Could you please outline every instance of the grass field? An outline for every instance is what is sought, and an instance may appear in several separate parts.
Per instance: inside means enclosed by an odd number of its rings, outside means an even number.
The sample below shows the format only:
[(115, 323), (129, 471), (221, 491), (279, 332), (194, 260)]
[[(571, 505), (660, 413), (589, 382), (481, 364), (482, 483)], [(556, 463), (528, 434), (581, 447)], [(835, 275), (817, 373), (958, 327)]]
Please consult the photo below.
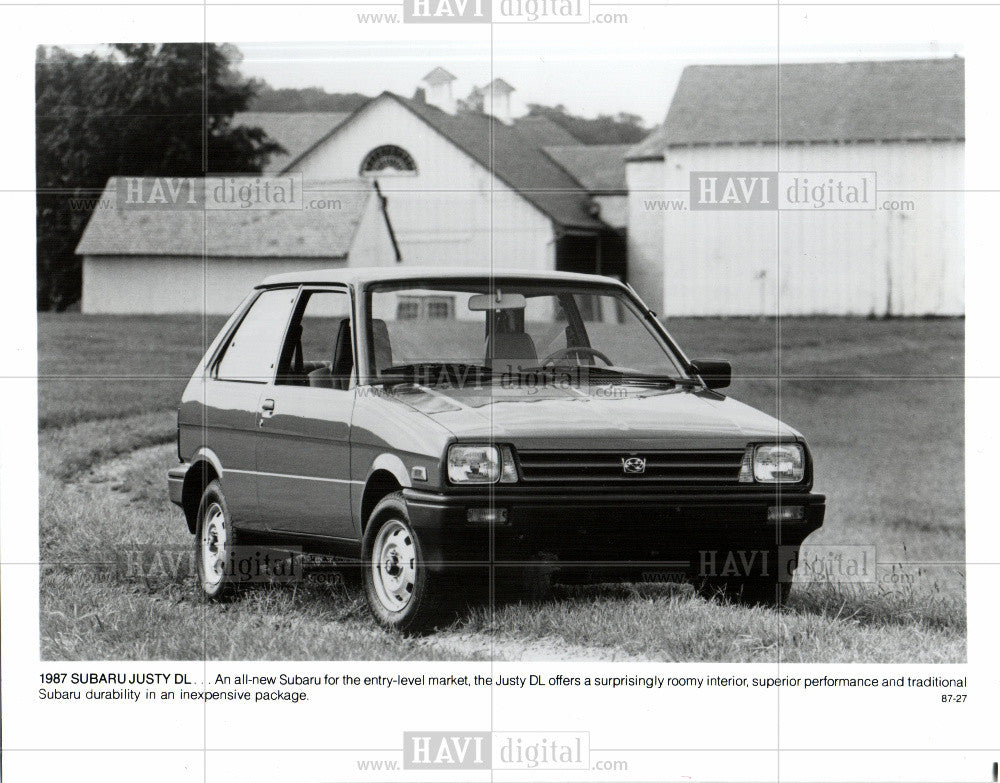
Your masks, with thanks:
[(201, 604), (188, 578), (140, 582), (120, 578), (108, 564), (119, 546), (158, 544), (188, 552), (192, 542), (180, 513), (166, 501), (165, 471), (174, 461), (174, 408), (186, 380), (222, 320), (181, 317), (106, 317), (42, 314), (39, 319), (41, 650), (45, 659), (484, 659), (597, 659), (601, 660), (959, 662), (965, 660), (963, 320), (787, 319), (778, 324), (768, 319), (680, 319), (667, 325), (689, 356), (729, 358), (737, 376), (731, 395), (780, 417), (806, 434), (814, 454), (818, 490), (828, 495), (827, 523), (809, 542), (876, 546), (885, 582), (877, 585), (797, 585), (783, 612), (718, 605), (695, 597), (688, 587), (652, 584), (558, 589), (555, 599), (532, 605), (472, 606), (443, 631), (418, 639), (382, 632), (369, 620), (356, 587), (327, 572), (296, 584), (254, 588), (227, 606)]

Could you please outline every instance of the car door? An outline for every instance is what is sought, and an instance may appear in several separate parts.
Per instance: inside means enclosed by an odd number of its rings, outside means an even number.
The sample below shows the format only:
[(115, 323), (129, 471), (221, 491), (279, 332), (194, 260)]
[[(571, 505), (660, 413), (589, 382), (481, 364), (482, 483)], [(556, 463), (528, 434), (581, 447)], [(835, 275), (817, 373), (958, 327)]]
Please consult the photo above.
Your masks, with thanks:
[(206, 375), (204, 390), (204, 445), (218, 456), (223, 470), (221, 481), (231, 515), (239, 527), (256, 528), (260, 526), (256, 464), (256, 446), (260, 405), (263, 393), (275, 371), (283, 338), (297, 295), (297, 288), (263, 290), (253, 302), (233, 331), (227, 336)]
[(334, 539), (355, 540), (357, 536), (351, 519), (350, 424), (355, 398), (354, 367), (354, 343), (350, 293), (343, 287), (305, 287), (300, 293), (279, 359), (277, 376), (265, 387), (259, 411), (257, 457), (259, 503), (263, 523), (268, 529)]

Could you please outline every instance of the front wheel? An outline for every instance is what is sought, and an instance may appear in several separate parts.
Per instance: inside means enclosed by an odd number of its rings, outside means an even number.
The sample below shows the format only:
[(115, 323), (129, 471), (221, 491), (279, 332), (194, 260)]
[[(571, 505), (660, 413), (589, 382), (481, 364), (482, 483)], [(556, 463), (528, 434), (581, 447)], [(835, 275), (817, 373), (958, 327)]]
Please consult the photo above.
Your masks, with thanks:
[(369, 608), (377, 620), (387, 628), (403, 631), (417, 631), (429, 628), (444, 615), (445, 594), (438, 582), (437, 575), (429, 571), (426, 565), (419, 537), (411, 525), (402, 493), (396, 492), (385, 497), (372, 512), (363, 537), (362, 557), (365, 591)]
[(236, 541), (236, 535), (221, 486), (218, 480), (213, 480), (204, 490), (198, 511), (195, 542), (197, 571), (202, 595), (208, 599), (222, 600), (231, 596), (236, 586), (231, 561)]

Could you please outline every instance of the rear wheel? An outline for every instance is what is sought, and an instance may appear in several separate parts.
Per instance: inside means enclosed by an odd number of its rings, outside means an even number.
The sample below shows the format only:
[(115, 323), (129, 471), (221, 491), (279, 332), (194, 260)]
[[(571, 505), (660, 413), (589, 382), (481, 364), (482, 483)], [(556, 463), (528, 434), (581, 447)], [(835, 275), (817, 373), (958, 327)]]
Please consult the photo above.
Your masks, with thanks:
[(365, 593), (370, 610), (377, 620), (385, 627), (403, 631), (418, 631), (432, 627), (445, 614), (445, 594), (440, 584), (440, 577), (427, 568), (419, 537), (410, 524), (406, 506), (401, 493), (397, 492), (385, 497), (373, 511), (364, 534), (362, 554)]

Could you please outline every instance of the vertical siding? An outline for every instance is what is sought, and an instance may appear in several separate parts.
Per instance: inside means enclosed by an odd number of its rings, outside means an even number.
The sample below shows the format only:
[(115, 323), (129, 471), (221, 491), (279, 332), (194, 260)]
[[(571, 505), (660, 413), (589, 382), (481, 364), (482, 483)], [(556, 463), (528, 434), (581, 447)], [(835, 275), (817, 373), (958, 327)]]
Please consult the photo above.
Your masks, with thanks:
[(554, 269), (555, 257), (554, 233), (551, 221), (517, 193), (394, 100), (388, 98), (375, 102), (295, 167), (310, 187), (323, 180), (357, 177), (364, 157), (375, 147), (391, 144), (402, 147), (414, 158), (418, 171), (416, 175), (388, 175), (377, 178), (388, 200), (388, 209), (406, 264), (465, 267), (471, 270), (487, 270), (492, 262), (496, 267), (528, 269)]
[[(875, 171), (878, 183), (878, 209), (862, 211), (713, 212), (677, 210), (630, 212), (630, 229), (645, 237), (656, 231), (645, 223), (657, 223), (662, 229), (663, 309), (668, 313), (698, 315), (818, 314), (885, 315), (962, 314), (964, 308), (964, 145), (960, 143), (887, 143), (881, 144), (691, 148), (671, 151), (662, 169), (664, 191), (687, 190), (690, 171), (778, 170), (818, 172)], [(647, 256), (630, 254), (630, 275), (656, 261)], [(896, 208), (883, 202), (896, 199), (914, 202), (911, 209)], [(639, 276), (656, 274), (644, 268)]]
[(626, 172), (628, 192), (627, 267), (628, 280), (648, 306), (659, 312), (664, 307), (664, 258), (663, 235), (665, 224), (664, 215), (651, 206), (653, 201), (673, 197), (665, 192), (664, 161), (631, 161), (626, 164)]
[(232, 312), (253, 286), (269, 275), (287, 272), (335, 267), (345, 263), (341, 260), (314, 258), (289, 258), (285, 259), (115, 256), (86, 256), (83, 267), (83, 293), (81, 308), (83, 313), (145, 314), (192, 313), (227, 314)]

